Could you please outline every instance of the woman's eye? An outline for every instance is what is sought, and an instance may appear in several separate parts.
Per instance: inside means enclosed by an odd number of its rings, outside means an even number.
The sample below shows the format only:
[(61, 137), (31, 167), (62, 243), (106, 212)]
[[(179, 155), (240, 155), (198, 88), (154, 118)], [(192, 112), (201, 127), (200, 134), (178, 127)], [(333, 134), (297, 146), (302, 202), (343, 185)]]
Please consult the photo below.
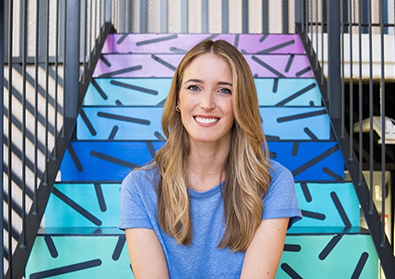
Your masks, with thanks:
[(188, 87), (189, 90), (194, 91), (198, 91), (199, 89), (199, 87), (194, 85), (192, 85)]
[(219, 88), (219, 92), (227, 94), (231, 94), (231, 91), (229, 89), (225, 88), (221, 88), (220, 90)]

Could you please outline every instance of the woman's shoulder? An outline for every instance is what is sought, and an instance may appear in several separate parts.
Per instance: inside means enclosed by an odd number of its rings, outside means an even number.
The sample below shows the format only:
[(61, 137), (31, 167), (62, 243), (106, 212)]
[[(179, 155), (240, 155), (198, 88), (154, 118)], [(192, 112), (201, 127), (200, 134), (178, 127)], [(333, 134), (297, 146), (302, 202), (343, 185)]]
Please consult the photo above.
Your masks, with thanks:
[(135, 169), (129, 172), (129, 173), (124, 179), (122, 182), (122, 186), (128, 188), (142, 188), (148, 185), (152, 185), (154, 186), (158, 184), (160, 176), (159, 170), (155, 162), (150, 163)]
[(294, 183), (294, 179), (292, 174), (290, 170), (285, 167), (280, 163), (276, 161), (272, 160), (270, 160), (270, 164), (272, 168), (272, 169), (268, 171), (270, 172), (272, 180), (272, 183), (277, 181), (279, 180), (283, 182), (288, 181), (292, 183), (293, 184)]

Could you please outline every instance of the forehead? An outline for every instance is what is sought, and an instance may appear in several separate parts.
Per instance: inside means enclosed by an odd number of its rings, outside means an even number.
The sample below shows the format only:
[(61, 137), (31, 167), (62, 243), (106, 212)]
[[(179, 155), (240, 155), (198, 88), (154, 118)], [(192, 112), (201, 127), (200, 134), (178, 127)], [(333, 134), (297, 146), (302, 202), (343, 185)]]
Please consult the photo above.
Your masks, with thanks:
[(190, 64), (185, 68), (184, 74), (184, 78), (193, 76), (194, 75), (198, 75), (202, 77), (206, 76), (207, 77), (221, 76), (225, 79), (232, 79), (232, 73), (231, 68), (228, 62), (223, 58), (219, 56), (212, 53), (207, 53), (198, 56), (192, 60)]

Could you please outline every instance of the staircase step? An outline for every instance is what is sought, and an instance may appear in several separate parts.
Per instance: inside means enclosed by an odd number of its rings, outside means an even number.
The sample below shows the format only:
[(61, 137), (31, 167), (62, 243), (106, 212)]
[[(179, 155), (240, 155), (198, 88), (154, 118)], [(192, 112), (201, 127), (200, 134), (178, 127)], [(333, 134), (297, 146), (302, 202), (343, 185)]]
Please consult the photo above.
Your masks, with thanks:
[[(77, 119), (77, 139), (82, 140), (105, 140), (109, 139), (120, 140), (158, 140), (158, 133), (162, 132), (161, 123), (161, 118), (163, 111), (163, 107), (124, 107), (84, 107), (81, 111)], [(330, 130), (330, 121), (325, 109), (321, 107), (260, 107), (260, 111), (263, 129), (268, 137), (275, 138), (282, 140), (329, 140), (331, 135)]]
[[(120, 231), (120, 235), (87, 235), (83, 236), (57, 235), (39, 235), (36, 239), (26, 270), (26, 278), (44, 278), (57, 275), (63, 278), (83, 279), (88, 278), (131, 278), (132, 274), (124, 235)], [(285, 242), (284, 252), (275, 278), (319, 278), (323, 279), (342, 278), (355, 278), (366, 279), (377, 278), (378, 270), (378, 258), (373, 244), (369, 235), (361, 234), (334, 234), (330, 235), (287, 235)]]
[[(180, 54), (102, 54), (93, 73), (93, 78), (111, 78), (120, 77), (124, 78), (133, 77), (159, 77), (157, 78), (173, 77), (176, 68), (184, 55)], [(252, 55), (246, 54), (245, 57), (250, 67), (254, 77), (283, 78), (313, 78), (313, 73), (307, 56), (303, 54), (260, 54)]]
[[(108, 182), (121, 181), (134, 168), (150, 161), (158, 149), (164, 145), (164, 141), (78, 141), (70, 143), (67, 149), (61, 165), (61, 181), (65, 182), (76, 181), (95, 181)], [(268, 141), (269, 147), (272, 158), (279, 162), (292, 171), (296, 181), (340, 181), (344, 179), (344, 161), (341, 152), (337, 143), (329, 141), (297, 141), (293, 142), (283, 141)]]
[(198, 43), (206, 39), (219, 40), (225, 40), (237, 47), (243, 53), (282, 53), (303, 54), (305, 53), (303, 45), (299, 35), (291, 34), (269, 34), (265, 35), (261, 34), (109, 34), (102, 49), (102, 53), (179, 53), (184, 54)]
[[(155, 81), (149, 78), (96, 78), (90, 83), (83, 102), (84, 106), (115, 106), (119, 105), (134, 106), (163, 106), (168, 94), (172, 78), (155, 78)], [(304, 78), (303, 79), (283, 78), (276, 79), (270, 78), (255, 78), (255, 83), (258, 95), (258, 101), (260, 106), (321, 106), (321, 95), (318, 85), (314, 79)]]
[[(120, 183), (56, 183), (47, 206), (45, 222), (45, 228), (70, 228), (74, 227), (95, 229), (117, 227), (120, 214)], [(342, 229), (360, 226), (360, 216), (359, 203), (352, 183), (296, 183), (295, 186), (297, 196), (304, 218), (300, 221), (294, 224), (294, 228), (303, 227), (315, 228), (317, 227), (326, 228), (333, 227)]]

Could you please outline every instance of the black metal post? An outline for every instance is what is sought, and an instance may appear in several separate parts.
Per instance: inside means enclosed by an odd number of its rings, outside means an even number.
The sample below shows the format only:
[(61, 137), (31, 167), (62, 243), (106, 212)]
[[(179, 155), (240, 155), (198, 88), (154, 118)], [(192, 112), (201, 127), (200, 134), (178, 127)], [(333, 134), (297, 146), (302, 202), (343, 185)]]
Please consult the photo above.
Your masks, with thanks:
[(340, 63), (341, 59), (340, 55), (341, 51), (340, 46), (340, 0), (332, 0), (328, 2), (328, 57), (331, 57), (328, 60), (328, 90), (329, 112), (330, 116), (334, 119), (341, 119), (341, 79), (340, 74), (341, 70)]
[(242, 33), (248, 33), (248, 14), (248, 0), (242, 0)]
[(282, 20), (282, 32), (285, 34), (289, 33), (289, 1), (287, 0), (282, 0), (282, 15), (283, 13)]
[[(263, 0), (262, 3), (262, 22), (263, 20), (262, 27), (262, 33), (264, 34), (268, 34), (269, 32), (269, 4), (268, 0)], [(295, 0), (298, 2), (301, 0)]]
[(80, 20), (80, 2), (77, 0), (68, 0), (67, 3), (66, 26), (67, 30), (66, 37), (67, 44), (66, 44), (65, 48), (66, 55), (64, 60), (68, 62), (65, 65), (65, 77), (64, 84), (68, 84), (64, 94), (65, 96), (64, 110), (65, 110), (64, 116), (67, 120), (67, 118), (73, 119), (77, 117), (77, 109), (79, 85), (79, 46), (80, 36), (79, 32)]
[[(5, 51), (4, 46), (5, 37), (4, 32), (5, 25), (4, 24), (5, 19), (4, 18), (4, 1), (0, 1), (0, 66), (0, 98), (1, 102), (0, 111), (0, 115), (4, 115), (3, 105), (4, 95), (4, 66), (3, 68), (4, 62), (4, 55)], [(0, 187), (1, 185), (0, 193), (0, 197), (1, 201), (5, 200), (4, 199), (3, 170), (4, 168), (3, 159), (3, 145), (4, 147), (3, 136), (0, 139), (0, 147), (1, 145), (0, 152)], [(3, 276), (4, 274), (3, 257), (4, 259), (4, 243), (3, 239), (5, 238), (3, 236), (4, 224), (2, 220), (0, 227), (0, 239), (1, 243), (0, 250), (0, 275)], [(3, 117), (0, 117), (0, 134), (3, 135), (5, 130), (3, 129), (4, 123)], [(3, 202), (0, 202), (0, 212), (1, 216), (4, 216), (3, 209)]]
[(228, 34), (228, 24), (229, 26), (228, 19), (229, 5), (228, 0), (222, 0), (222, 33), (226, 34), (227, 32)]

